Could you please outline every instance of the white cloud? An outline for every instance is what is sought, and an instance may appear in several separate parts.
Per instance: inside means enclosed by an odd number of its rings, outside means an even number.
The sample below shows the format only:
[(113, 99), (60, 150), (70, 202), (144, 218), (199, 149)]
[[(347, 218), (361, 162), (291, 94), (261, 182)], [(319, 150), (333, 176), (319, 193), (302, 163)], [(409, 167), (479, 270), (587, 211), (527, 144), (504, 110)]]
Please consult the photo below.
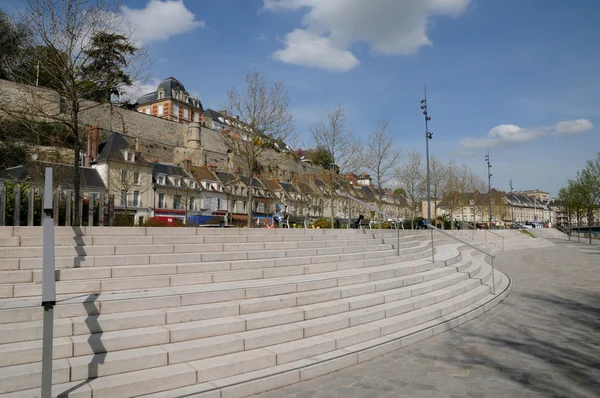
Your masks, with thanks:
[[(374, 0), (370, 1), (360, 0), (263, 0), (264, 9), (270, 11), (293, 10), (306, 10), (303, 20), (304, 29), (297, 29), (286, 35), (284, 42), (287, 47), (274, 53), (276, 58), (285, 62), (333, 70), (344, 71), (358, 66), (359, 62), (349, 50), (353, 44), (364, 42), (368, 44), (372, 52), (387, 55), (409, 55), (415, 53), (420, 47), (432, 45), (427, 33), (429, 21), (436, 16), (458, 16), (466, 10), (472, 0)], [(324, 49), (330, 50), (336, 60), (329, 60), (330, 54), (323, 56)]]
[(564, 121), (557, 124), (553, 133), (553, 135), (557, 137), (573, 135), (582, 133), (589, 130), (593, 128), (593, 124), (589, 120), (585, 119), (575, 119), (577, 120)]
[(545, 126), (533, 128), (525, 128), (515, 125), (500, 125), (491, 129), (486, 137), (478, 138), (466, 138), (460, 141), (460, 146), (464, 149), (471, 150), (507, 146), (531, 141), (537, 138), (545, 136), (561, 137), (584, 133), (594, 127), (592, 123), (586, 119), (576, 119), (574, 120), (562, 121), (552, 126)]
[(201, 20), (197, 20), (195, 14), (186, 8), (182, 0), (152, 0), (142, 9), (132, 9), (123, 5), (122, 10), (125, 19), (129, 21), (134, 32), (134, 36), (139, 40), (143, 42), (159, 41), (168, 39), (169, 37), (188, 32), (198, 27), (202, 28), (205, 26), (205, 22)]
[(337, 48), (332, 44), (331, 40), (301, 29), (297, 29), (285, 36), (286, 49), (278, 50), (273, 54), (274, 58), (284, 62), (298, 65), (321, 68), (332, 71), (344, 71), (351, 70), (359, 64), (358, 60), (351, 52)]
[(132, 86), (124, 86), (121, 91), (121, 100), (124, 102), (134, 103), (141, 95), (156, 91), (158, 86), (161, 82), (158, 78), (154, 77), (147, 83), (142, 83), (138, 81), (133, 82)]

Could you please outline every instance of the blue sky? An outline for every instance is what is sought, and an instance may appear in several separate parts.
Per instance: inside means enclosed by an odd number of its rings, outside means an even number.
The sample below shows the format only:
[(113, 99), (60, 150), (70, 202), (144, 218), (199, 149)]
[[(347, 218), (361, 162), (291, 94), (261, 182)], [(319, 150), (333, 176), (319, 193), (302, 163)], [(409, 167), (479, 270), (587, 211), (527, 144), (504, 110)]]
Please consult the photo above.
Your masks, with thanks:
[[(151, 78), (144, 89), (171, 75), (182, 81), (190, 92), (200, 97), (205, 108), (219, 109), (229, 88), (241, 84), (245, 69), (256, 68), (269, 78), (286, 80), (292, 99), (291, 107), (303, 148), (311, 145), (308, 127), (340, 103), (346, 108), (350, 127), (361, 137), (366, 137), (380, 120), (387, 120), (400, 149), (424, 151), (424, 121), (419, 107), (424, 85), (427, 85), (432, 132), (431, 154), (444, 160), (467, 164), (482, 177), (486, 177), (485, 152), (490, 147), (494, 188), (507, 189), (510, 177), (516, 190), (539, 188), (555, 194), (600, 148), (598, 125), (600, 121), (600, 55), (598, 51), (600, 4), (597, 0), (501, 0), (197, 0), (173, 1), (125, 0), (126, 11), (141, 39), (148, 47), (152, 62)], [(18, 1), (0, 0), (6, 10), (19, 5)]]

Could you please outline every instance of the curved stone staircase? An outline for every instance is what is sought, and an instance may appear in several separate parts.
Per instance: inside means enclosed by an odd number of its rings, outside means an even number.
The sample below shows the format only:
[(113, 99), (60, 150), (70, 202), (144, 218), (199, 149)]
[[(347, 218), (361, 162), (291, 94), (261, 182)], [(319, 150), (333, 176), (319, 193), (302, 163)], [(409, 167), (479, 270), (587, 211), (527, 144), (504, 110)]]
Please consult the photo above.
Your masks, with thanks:
[[(308, 379), (362, 362), (460, 325), (489, 309), (508, 295), (511, 285), (509, 277), (495, 270), (495, 294), (491, 294), (492, 269), (484, 256), (452, 239), (435, 233), (435, 260), (432, 264), (429, 234), (401, 235), (398, 256), (396, 231), (253, 229), (144, 228), (56, 228), (57, 304), (55, 308), (54, 333), (53, 396), (86, 397), (243, 397)], [(0, 398), (38, 397), (41, 374), (41, 228), (1, 227), (0, 238)]]

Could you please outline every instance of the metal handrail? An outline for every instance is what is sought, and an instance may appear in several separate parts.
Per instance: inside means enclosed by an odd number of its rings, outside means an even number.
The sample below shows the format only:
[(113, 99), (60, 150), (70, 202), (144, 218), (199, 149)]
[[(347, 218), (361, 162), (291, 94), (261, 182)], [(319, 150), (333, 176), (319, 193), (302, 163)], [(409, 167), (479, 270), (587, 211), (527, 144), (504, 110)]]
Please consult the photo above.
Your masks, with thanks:
[(502, 250), (503, 252), (505, 247), (504, 242), (505, 238), (502, 236), (489, 230), (485, 230), (487, 234), (487, 232), (488, 232), (492, 234), (501, 238), (502, 240)]
[(398, 217), (394, 217), (380, 210), (375, 207), (368, 204), (348, 194), (345, 194), (345, 197), (349, 198), (362, 205), (377, 213), (378, 213), (389, 219), (398, 220), (400, 219)]
[[(398, 226), (399, 218), (393, 217), (368, 204), (357, 199), (350, 195), (346, 194), (345, 196), (350, 200), (350, 199), (380, 214), (389, 219), (389, 218), (396, 220), (397, 240), (396, 255), (400, 257), (399, 241), (400, 243), (400, 229)], [(348, 218), (350, 221), (350, 214), (348, 214)], [(432, 244), (432, 254), (434, 249)], [(404, 229), (403, 223), (401, 228)]]
[(428, 223), (427, 227), (433, 231), (437, 231), (466, 245), (490, 257), (491, 258), (492, 276), (492, 294), (495, 294), (495, 274), (494, 261), (495, 255), (480, 248), (461, 239), (451, 234)]

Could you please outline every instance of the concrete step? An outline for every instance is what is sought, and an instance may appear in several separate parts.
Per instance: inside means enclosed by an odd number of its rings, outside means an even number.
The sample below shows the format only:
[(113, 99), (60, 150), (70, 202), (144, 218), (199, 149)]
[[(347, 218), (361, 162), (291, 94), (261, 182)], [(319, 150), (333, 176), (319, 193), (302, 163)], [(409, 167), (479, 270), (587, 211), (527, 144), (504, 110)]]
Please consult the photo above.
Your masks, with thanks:
[[(157, 246), (145, 251), (143, 247), (134, 247), (139, 254), (114, 254), (115, 247), (109, 246), (97, 246), (93, 248), (97, 252), (101, 250), (106, 251), (101, 255), (93, 255), (80, 250), (80, 253), (74, 253), (70, 255), (56, 254), (55, 263), (56, 269), (100, 266), (160, 264), (247, 260), (293, 257), (320, 256), (358, 252), (368, 252), (380, 250), (384, 247), (392, 249), (392, 245), (379, 243), (371, 245), (357, 245), (308, 249), (279, 249), (255, 251), (229, 251), (217, 250), (223, 245), (212, 245), (215, 250), (208, 252), (179, 252), (155, 253), (166, 246)], [(41, 255), (28, 255), (23, 252), (23, 257), (0, 258), (0, 270), (32, 270), (41, 269)], [(73, 247), (67, 249), (73, 252)]]
[[(81, 380), (171, 364), (195, 361), (197, 366), (206, 370), (207, 362), (198, 360), (237, 352), (257, 350), (263, 348), (276, 355), (276, 364), (282, 364), (366, 341), (422, 323), (470, 304), (480, 298), (484, 290), (486, 295), (490, 288), (480, 289), (482, 285), (472, 283), (478, 281), (468, 280), (436, 292), (401, 300), (393, 305), (387, 304), (375, 307), (384, 309), (383, 316), (366, 323), (352, 326), (353, 313), (335, 315), (312, 321), (304, 321), (252, 331), (233, 333), (219, 337), (190, 340), (179, 343), (167, 343), (153, 328), (143, 335), (133, 331), (105, 333), (102, 339), (84, 341), (73, 337), (73, 357), (55, 367), (55, 372), (63, 371), (67, 366), (70, 379), (59, 379), (63, 382)], [(39, 364), (31, 364), (5, 367), (0, 369), (0, 377), (15, 378), (20, 381), (3, 392), (8, 392), (29, 387), (39, 381)], [(261, 349), (262, 364), (272, 364), (273, 357)], [(141, 337), (135, 344), (147, 348), (122, 348), (128, 344), (132, 344), (134, 334)], [(213, 376), (204, 375), (202, 381), (209, 381), (211, 377), (219, 378), (223, 373)], [(463, 291), (469, 284), (474, 285), (470, 290)], [(402, 308), (400, 317), (394, 309)], [(475, 295), (466, 293), (477, 290)], [(95, 351), (107, 350), (107, 354)], [(223, 364), (222, 359), (215, 364)], [(231, 354), (226, 358), (235, 358)], [(454, 295), (447, 297), (446, 293)]]
[[(345, 249), (354, 252), (344, 254), (298, 257), (289, 257), (280, 259), (225, 261), (206, 263), (172, 264), (159, 264), (132, 266), (97, 267), (57, 270), (56, 275), (58, 282), (63, 278), (69, 280), (79, 280), (88, 279), (83, 283), (65, 283), (57, 282), (57, 293), (62, 294), (140, 289), (252, 279), (257, 279), (320, 272), (346, 267), (351, 268), (364, 259), (370, 259), (384, 256), (391, 257), (395, 255), (395, 251), (391, 250), (388, 245), (374, 245), (372, 246)], [(33, 279), (34, 283), (24, 283), (11, 285), (0, 285), (5, 288), (4, 297), (27, 297), (41, 294), (41, 270), (22, 270), (18, 271), (0, 271), (0, 278), (5, 272), (10, 280), (24, 280)], [(400, 250), (401, 258), (408, 260), (424, 257), (428, 254), (422, 250), (428, 248), (428, 243), (420, 246)], [(212, 270), (223, 271), (189, 278), (188, 276), (168, 277), (169, 274), (205, 273)], [(114, 277), (127, 276), (156, 276), (148, 279), (132, 278), (121, 278), (116, 281)], [(239, 272), (241, 271), (227, 272), (236, 269), (245, 269), (255, 267), (255, 271)], [(320, 263), (327, 260), (334, 260), (328, 263)], [(308, 266), (301, 269), (303, 264)], [(338, 263), (345, 262), (344, 266)]]
[[(136, 244), (124, 241), (122, 237), (101, 237), (106, 239), (99, 243), (111, 243), (110, 245), (88, 244), (71, 240), (69, 245), (63, 238), (57, 238), (62, 245), (55, 244), (55, 253), (56, 257), (79, 256), (93, 256), (131, 254), (159, 254), (182, 253), (196, 253), (222, 251), (252, 251), (298, 249), (312, 249), (332, 247), (363, 246), (383, 244), (382, 239), (348, 239), (328, 240), (332, 237), (315, 241), (303, 241), (255, 242), (241, 243), (237, 242), (231, 243), (227, 236), (222, 236), (220, 242), (207, 243), (203, 242), (182, 241), (182, 237), (168, 237), (171, 243), (159, 243), (154, 238), (152, 242)], [(30, 245), (28, 240), (23, 246), (0, 246), (0, 258), (34, 258), (42, 256), (41, 240), (37, 246)], [(402, 241), (403, 246), (414, 244), (418, 240)], [(211, 240), (218, 240), (213, 236)], [(164, 241), (167, 237), (161, 237)]]
[[(95, 317), (85, 320), (89, 334), (76, 335), (71, 338), (73, 356), (77, 356), (129, 349), (190, 340), (234, 333), (243, 340), (245, 349), (249, 347), (258, 348), (276, 341), (306, 337), (345, 327), (363, 324), (428, 305), (439, 300), (435, 300), (436, 292), (415, 298), (415, 292), (427, 292), (418, 283), (411, 293), (407, 288), (408, 296), (387, 294), (374, 301), (375, 296), (362, 303), (359, 310), (347, 311), (353, 309), (354, 300), (339, 299), (338, 303), (345, 303), (346, 312), (305, 321), (291, 322), (282, 326), (272, 326), (281, 315), (281, 311), (276, 311), (268, 317), (266, 313), (260, 318), (255, 317), (233, 316), (203, 321), (196, 321), (172, 325), (148, 327), (148, 323), (140, 325), (128, 324), (138, 329), (120, 330), (108, 332), (103, 329), (103, 317)], [(293, 313), (289, 313), (288, 321), (307, 318), (306, 313), (301, 317), (302, 306)], [(165, 320), (164, 314), (156, 312), (152, 314), (145, 314), (146, 319), (155, 318), (157, 323)], [(125, 317), (108, 317), (106, 322), (117, 324), (129, 319)], [(181, 344), (172, 347), (178, 352), (188, 348), (191, 344)], [(4, 345), (5, 351), (15, 352), (10, 347), (20, 347), (22, 343)], [(10, 362), (4, 362), (0, 358), (0, 366), (14, 365), (15, 358), (9, 357)], [(209, 309), (206, 316), (213, 318), (220, 314), (211, 314)], [(444, 276), (435, 280), (440, 288), (446, 284), (438, 284)], [(76, 332), (85, 333), (85, 328), (79, 328)], [(73, 320), (73, 324), (81, 324), (81, 321)], [(238, 315), (240, 306), (232, 315)], [(463, 286), (459, 282), (456, 286)], [(256, 329), (259, 325), (263, 329)]]
[[(130, 292), (105, 295), (91, 294), (87, 296), (58, 296), (62, 303), (57, 309), (55, 316), (59, 318), (64, 317), (94, 315), (98, 314), (101, 304), (104, 314), (158, 308), (174, 307), (212, 302), (241, 299), (247, 296), (246, 289), (252, 287), (264, 287), (266, 283), (262, 280), (236, 282), (184, 287), (155, 289), (151, 291), (134, 293)], [(295, 291), (302, 291), (322, 288), (323, 284), (327, 284), (331, 286), (358, 283), (367, 273), (369, 278), (375, 280), (390, 277), (390, 272), (405, 274), (414, 268), (403, 266), (396, 270), (397, 264), (391, 262), (383, 266), (324, 272), (319, 275), (305, 275), (271, 279), (269, 284), (283, 284), (296, 283)], [(32, 321), (41, 319), (41, 311), (39, 305), (39, 299), (24, 299), (0, 299), (0, 323)], [(454, 249), (449, 249), (447, 259), (454, 259), (458, 257)], [(219, 294), (209, 293), (218, 291), (222, 289)]]

